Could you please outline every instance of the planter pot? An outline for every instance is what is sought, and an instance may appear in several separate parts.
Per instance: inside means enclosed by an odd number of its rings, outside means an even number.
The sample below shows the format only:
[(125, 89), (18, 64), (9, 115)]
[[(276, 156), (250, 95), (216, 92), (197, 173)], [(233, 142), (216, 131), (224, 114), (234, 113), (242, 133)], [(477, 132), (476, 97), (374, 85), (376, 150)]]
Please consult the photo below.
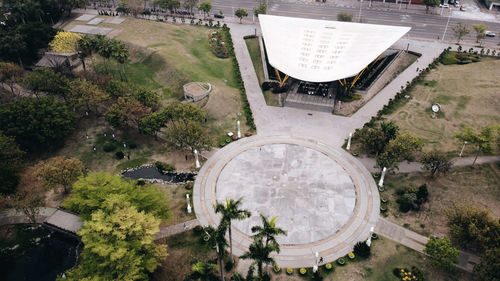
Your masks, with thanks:
[(378, 239), (378, 235), (376, 233), (372, 233), (371, 237), (373, 241), (374, 240), (377, 240)]
[(356, 259), (355, 258), (355, 254), (352, 252), (351, 251), (348, 255), (348, 258), (352, 260)]
[(308, 271), (304, 268), (300, 268), (299, 272), (301, 275), (305, 275), (307, 272)]
[(339, 258), (337, 261), (338, 264), (342, 266), (345, 265), (346, 262), (344, 258)]
[(388, 201), (386, 198), (382, 197), (381, 198), (381, 202), (383, 203), (387, 203)]
[(289, 275), (293, 274), (293, 268), (287, 268), (286, 271), (287, 274)]
[(384, 192), (385, 191), (384, 187), (378, 187), (379, 192)]
[(381, 212), (386, 212), (387, 210), (387, 208), (383, 206), (381, 206), (380, 209)]
[(325, 268), (328, 270), (332, 270), (333, 268), (333, 267), (332, 263), (327, 263), (326, 265), (325, 263)]

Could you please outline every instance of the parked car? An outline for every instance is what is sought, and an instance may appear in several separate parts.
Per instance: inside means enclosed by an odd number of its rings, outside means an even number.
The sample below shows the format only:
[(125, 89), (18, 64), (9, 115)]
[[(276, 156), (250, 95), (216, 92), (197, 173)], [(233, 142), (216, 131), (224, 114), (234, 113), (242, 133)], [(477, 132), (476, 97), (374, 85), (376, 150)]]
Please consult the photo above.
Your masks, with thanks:
[(494, 37), (497, 35), (493, 32), (491, 31), (485, 31), (485, 35), (488, 37)]
[(464, 11), (465, 13), (466, 9), (462, 4), (460, 7), (460, 11)]
[(216, 18), (223, 19), (224, 17), (224, 15), (220, 14), (214, 14), (214, 18)]
[(440, 4), (439, 7), (444, 8), (449, 8), (449, 4), (445, 3), (444, 4)]
[(458, 2), (460, 1), (456, 1), (454, 4), (454, 6), (458, 8), (459, 7), (461, 7), (460, 3)]

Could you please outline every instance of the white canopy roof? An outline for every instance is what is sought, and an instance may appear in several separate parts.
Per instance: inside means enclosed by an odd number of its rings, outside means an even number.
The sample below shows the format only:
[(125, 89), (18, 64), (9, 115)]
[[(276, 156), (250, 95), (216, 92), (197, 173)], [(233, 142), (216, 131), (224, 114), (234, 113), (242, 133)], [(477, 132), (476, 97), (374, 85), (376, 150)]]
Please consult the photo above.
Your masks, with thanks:
[(267, 15), (261, 14), (259, 19), (269, 62), (274, 67), (293, 78), (311, 82), (327, 82), (355, 76), (387, 49), (409, 31), (411, 27), (402, 27), (344, 22), (308, 19)]

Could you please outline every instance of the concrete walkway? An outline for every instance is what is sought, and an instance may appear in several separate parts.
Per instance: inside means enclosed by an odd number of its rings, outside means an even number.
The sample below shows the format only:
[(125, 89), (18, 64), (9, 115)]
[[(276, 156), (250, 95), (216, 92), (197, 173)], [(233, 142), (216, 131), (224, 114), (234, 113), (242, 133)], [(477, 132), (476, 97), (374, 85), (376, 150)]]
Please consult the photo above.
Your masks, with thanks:
[[(422, 164), (419, 162), (399, 162), (399, 169), (395, 171), (398, 173), (425, 172), (422, 168)], [(376, 173), (380, 172), (380, 168), (376, 167), (376, 158), (360, 157), (357, 159), (372, 173)], [(470, 166), (474, 161), (474, 157), (458, 157), (452, 159), (453, 167), (466, 166)], [(500, 162), (500, 156), (482, 156), (478, 157), (475, 164), (479, 164)]]
[(193, 219), (195, 220), (186, 221), (186, 222), (166, 227), (161, 228), (159, 232), (155, 235), (155, 240), (156, 240), (187, 231), (194, 228), (195, 226), (200, 225), (198, 219)]
[[(8, 209), (6, 210), (1, 212), (0, 215), (0, 226), (2, 225), (15, 224), (26, 223), (30, 223), (30, 222), (24, 214), (24, 213), (15, 209)], [(37, 218), (37, 223), (42, 223), (49, 217), (57, 211), (57, 209), (55, 208), (44, 207), (40, 207), (39, 214)]]

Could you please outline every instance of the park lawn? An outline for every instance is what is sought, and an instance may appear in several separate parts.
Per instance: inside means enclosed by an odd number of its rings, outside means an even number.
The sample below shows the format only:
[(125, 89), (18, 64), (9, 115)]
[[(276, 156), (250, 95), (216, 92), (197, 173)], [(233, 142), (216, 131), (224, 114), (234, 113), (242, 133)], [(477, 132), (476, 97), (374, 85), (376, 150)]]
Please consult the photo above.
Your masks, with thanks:
[[(162, 226), (168, 226), (182, 223), (196, 218), (194, 211), (192, 200), (192, 190), (185, 189), (184, 185), (164, 184), (156, 183), (152, 185), (160, 190), (164, 191), (165, 195), (168, 199), (169, 204), (169, 208), (171, 216), (168, 221), (163, 223)], [(190, 200), (192, 209), (192, 213), (190, 214), (187, 213), (187, 205), (186, 194), (190, 194)]]
[[(498, 94), (500, 90), (498, 79), (500, 72), (500, 58), (483, 57), (481, 62), (459, 65), (440, 65), (426, 76), (425, 80), (418, 84), (412, 91), (412, 99), (405, 105), (397, 109), (386, 118), (390, 120), (394, 120), (402, 131), (408, 131), (424, 139), (425, 141), (424, 151), (429, 151), (435, 149), (457, 155), (461, 148), (461, 144), (454, 138), (454, 134), (460, 132), (461, 127), (468, 126), (478, 129), (488, 125), (500, 125), (500, 98)], [(432, 119), (430, 107), (435, 103), (440, 103), (441, 110), (436, 119)], [(473, 147), (468, 145), (464, 152), (465, 156), (475, 155)]]
[[(351, 280), (386, 281), (398, 281), (399, 279), (393, 275), (393, 269), (403, 267), (410, 269), (413, 265), (421, 270), (427, 280), (438, 280), (442, 281), (455, 280), (471, 280), (469, 274), (460, 274), (460, 276), (455, 278), (450, 274), (444, 273), (431, 267), (426, 256), (393, 241), (380, 236), (379, 239), (372, 241), (372, 254), (367, 260), (349, 262), (344, 266), (340, 266), (335, 262), (332, 263), (335, 270), (333, 273), (328, 271), (323, 267), (321, 268), (324, 281)], [(311, 278), (305, 278), (300, 276), (296, 268), (293, 275), (287, 275), (284, 268), (281, 273), (274, 276), (272, 280), (279, 281), (290, 281), (311, 280)], [(311, 271), (311, 267), (307, 270)]]
[[(457, 167), (453, 168), (448, 174), (438, 176), (434, 179), (429, 178), (429, 173), (388, 174), (384, 183), (387, 190), (380, 195), (389, 198), (388, 219), (400, 225), (422, 234), (426, 236), (440, 234), (450, 234), (446, 223), (446, 218), (443, 212), (451, 203), (463, 201), (481, 206), (489, 210), (494, 218), (500, 218), (500, 180), (500, 162), (472, 166)], [(429, 201), (425, 203), (420, 211), (410, 211), (407, 213), (400, 212), (398, 207), (396, 190), (403, 188), (417, 187), (425, 183), (427, 184), (429, 193)]]
[[(250, 38), (245, 40), (247, 47), (256, 73), (260, 86), (265, 81), (262, 61), (262, 57), (260, 48), (259, 43), (259, 38)], [(273, 94), (271, 90), (262, 91), (267, 105), (275, 106), (279, 105), (278, 95)]]

